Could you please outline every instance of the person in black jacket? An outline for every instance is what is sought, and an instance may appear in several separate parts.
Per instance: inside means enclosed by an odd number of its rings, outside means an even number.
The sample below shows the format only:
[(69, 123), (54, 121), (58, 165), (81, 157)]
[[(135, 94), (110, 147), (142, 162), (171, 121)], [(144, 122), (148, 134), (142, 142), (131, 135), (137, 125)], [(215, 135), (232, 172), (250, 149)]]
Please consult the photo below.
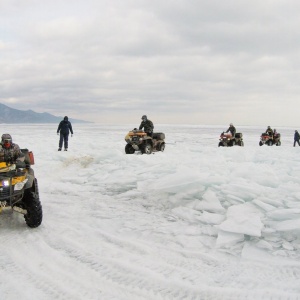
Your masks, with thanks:
[(68, 147), (68, 142), (69, 132), (71, 132), (71, 136), (73, 136), (73, 131), (72, 126), (70, 121), (69, 121), (67, 116), (65, 116), (63, 120), (60, 122), (57, 130), (57, 134), (59, 134), (60, 131), (60, 135), (59, 146), (58, 151), (61, 151), (63, 143), (64, 143), (64, 150), (67, 151)]
[(235, 137), (236, 129), (233, 125), (234, 124), (230, 123), (229, 127), (226, 132), (227, 133), (231, 134), (232, 138), (234, 138)]
[(141, 119), (142, 119), (142, 121), (139, 127), (139, 131), (140, 130), (144, 128), (144, 132), (148, 133), (147, 134), (147, 135), (152, 137), (153, 133), (154, 126), (152, 122), (152, 121), (149, 120), (146, 115), (143, 115)]
[(300, 136), (298, 131), (296, 130), (295, 129), (294, 138), (294, 148), (297, 142), (300, 147), (299, 139), (300, 141)]
[(273, 138), (274, 133), (270, 126), (268, 126), (266, 132), (267, 134)]

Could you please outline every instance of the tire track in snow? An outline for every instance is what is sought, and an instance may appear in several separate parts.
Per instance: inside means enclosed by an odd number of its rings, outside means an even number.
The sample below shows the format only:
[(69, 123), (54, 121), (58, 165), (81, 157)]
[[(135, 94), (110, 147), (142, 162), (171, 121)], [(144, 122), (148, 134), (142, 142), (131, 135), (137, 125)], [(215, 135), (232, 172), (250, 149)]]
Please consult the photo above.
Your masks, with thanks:
[[(81, 225), (81, 231), (87, 232), (97, 241), (95, 250), (87, 246), (77, 244), (70, 239), (68, 243), (60, 241), (61, 248), (51, 243), (53, 248), (69, 257), (79, 269), (92, 269), (95, 273), (100, 282), (108, 282), (113, 290), (126, 289), (128, 297), (132, 300), (137, 294), (143, 299), (152, 299), (149, 293), (165, 299), (200, 299), (204, 297), (214, 299), (233, 299), (238, 296), (238, 299), (248, 299), (249, 295), (256, 295), (265, 299), (285, 299), (281, 290), (286, 287), (283, 278), (290, 282), (289, 298), (297, 300), (297, 284), (299, 269), (295, 268), (291, 271), (286, 271), (284, 267), (277, 269), (260, 266), (255, 267), (217, 261), (196, 252), (183, 251), (178, 248), (174, 249), (166, 243), (162, 244), (159, 242), (153, 243), (150, 238), (151, 245), (141, 234), (146, 231), (151, 232), (158, 230), (160, 235), (169, 234), (161, 228), (167, 221), (163, 212), (154, 209), (142, 211), (141, 203), (128, 203), (128, 206), (122, 206), (122, 212), (118, 211), (118, 202), (106, 197), (107, 205), (101, 204), (104, 210), (99, 213), (95, 210), (91, 211), (88, 207), (83, 206), (81, 214), (87, 218), (92, 217), (96, 221)], [(135, 241), (126, 239), (126, 234), (122, 238), (122, 232), (111, 234), (98, 228), (109, 228), (111, 222), (115, 223), (114, 219), (121, 220), (117, 228), (131, 229), (137, 236)], [(262, 277), (269, 281), (275, 281), (279, 285), (273, 286), (274, 290), (267, 291), (266, 287), (259, 284)], [(145, 218), (143, 228), (136, 229), (135, 221), (140, 224), (136, 217)], [(112, 253), (112, 258), (105, 254), (102, 258), (103, 252)], [(205, 274), (214, 274), (210, 279), (205, 278)], [(253, 288), (259, 288), (262, 292), (254, 292)], [(128, 259), (130, 257), (130, 262), (123, 262), (122, 258)], [(107, 220), (97, 219), (106, 216)], [(295, 294), (290, 292), (295, 290)], [(259, 278), (256, 274), (260, 274)]]
[[(149, 253), (149, 246), (132, 243), (116, 238), (105, 233), (100, 234), (98, 233), (97, 238), (102, 235), (101, 243), (107, 252), (117, 247), (127, 254), (121, 255), (128, 258), (131, 254), (134, 264), (123, 262), (117, 258), (101, 258), (101, 254), (94, 253), (83, 248), (77, 247), (71, 244), (65, 245), (57, 250), (65, 252), (68, 256), (75, 260), (80, 264), (87, 266), (95, 271), (101, 279), (112, 283), (114, 289), (126, 288), (127, 292), (132, 291), (132, 297), (137, 294), (144, 299), (154, 299), (148, 296), (150, 292), (157, 297), (159, 296), (163, 299), (202, 299), (201, 297), (216, 299), (233, 299), (238, 296), (238, 299), (248, 299), (249, 295), (253, 294), (251, 288), (259, 286), (257, 283), (259, 279), (248, 283), (248, 288), (245, 292), (245, 282), (241, 281), (244, 284), (232, 286), (231, 281), (241, 275), (244, 270), (244, 265), (239, 266), (240, 270), (232, 274), (227, 270), (232, 270), (232, 266), (207, 258), (202, 261), (197, 258), (197, 260), (191, 261), (190, 257), (186, 257), (187, 253), (174, 254), (168, 249), (158, 249), (157, 262), (147, 260), (147, 253)], [(263, 299), (270, 299), (275, 296), (279, 299), (285, 299), (280, 297), (281, 292), (268, 292), (262, 291), (258, 296), (263, 296)], [(209, 282), (205, 281), (205, 274), (216, 273), (216, 280)], [(254, 279), (256, 273), (261, 270), (261, 265), (250, 272)], [(271, 280), (274, 269), (266, 272)], [(282, 278), (283, 268), (277, 272), (278, 276)], [(172, 279), (172, 273), (177, 275)], [(296, 297), (289, 293), (291, 298)], [(248, 280), (252, 277), (244, 277)], [(219, 288), (221, 292), (216, 292)]]

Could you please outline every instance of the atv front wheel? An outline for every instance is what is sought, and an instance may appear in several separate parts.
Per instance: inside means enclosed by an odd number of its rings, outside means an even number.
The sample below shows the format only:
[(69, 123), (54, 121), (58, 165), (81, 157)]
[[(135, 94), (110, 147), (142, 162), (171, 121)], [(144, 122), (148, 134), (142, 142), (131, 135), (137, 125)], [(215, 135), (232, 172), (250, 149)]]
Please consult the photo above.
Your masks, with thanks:
[(125, 153), (128, 154), (134, 154), (135, 153), (135, 149), (133, 148), (131, 144), (127, 144), (125, 147)]
[(218, 147), (223, 146), (225, 145), (221, 142), (219, 142)]
[(149, 143), (147, 143), (141, 147), (141, 152), (144, 154), (151, 154), (152, 152), (152, 145)]
[[(25, 221), (28, 226), (32, 228), (35, 228), (39, 226), (42, 222), (43, 215), (42, 210), (42, 206), (39, 198), (39, 194), (37, 184), (37, 180), (35, 179), (33, 187), (30, 188), (25, 190), (23, 200), (24, 205), (27, 212), (24, 216)], [(33, 188), (35, 185), (35, 189)]]
[(259, 143), (259, 146), (262, 146), (263, 144), (261, 140)]
[(242, 141), (240, 141), (240, 146), (243, 147), (244, 146), (244, 142)]
[(277, 146), (281, 146), (281, 141), (278, 141), (276, 145)]
[(267, 142), (268, 146), (272, 146), (273, 144), (274, 143), (270, 140)]

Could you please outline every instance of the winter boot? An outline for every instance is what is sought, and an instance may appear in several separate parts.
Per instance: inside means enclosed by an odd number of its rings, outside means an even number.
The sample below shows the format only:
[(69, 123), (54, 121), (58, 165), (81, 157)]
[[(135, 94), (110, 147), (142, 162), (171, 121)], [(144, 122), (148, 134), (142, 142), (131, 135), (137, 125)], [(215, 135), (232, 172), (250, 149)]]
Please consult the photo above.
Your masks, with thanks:
[(58, 148), (58, 151), (61, 151), (61, 148)]
[(64, 151), (67, 151), (67, 148), (65, 148)]

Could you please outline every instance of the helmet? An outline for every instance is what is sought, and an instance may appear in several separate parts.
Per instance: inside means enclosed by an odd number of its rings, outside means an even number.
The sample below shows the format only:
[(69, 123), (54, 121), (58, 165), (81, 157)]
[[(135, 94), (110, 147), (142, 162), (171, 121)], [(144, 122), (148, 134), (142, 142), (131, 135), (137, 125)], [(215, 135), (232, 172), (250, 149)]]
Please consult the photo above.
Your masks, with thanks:
[(3, 145), (5, 148), (9, 148), (11, 146), (12, 142), (12, 138), (10, 134), (3, 134), (1, 138), (1, 141)]
[(66, 115), (64, 118), (64, 121), (68, 121), (68, 117)]
[(268, 130), (269, 129), (272, 127), (268, 126)]
[(233, 126), (233, 123), (230, 123), (230, 126)]
[(147, 116), (145, 115), (143, 115), (141, 119), (144, 121), (145, 120), (147, 120)]

